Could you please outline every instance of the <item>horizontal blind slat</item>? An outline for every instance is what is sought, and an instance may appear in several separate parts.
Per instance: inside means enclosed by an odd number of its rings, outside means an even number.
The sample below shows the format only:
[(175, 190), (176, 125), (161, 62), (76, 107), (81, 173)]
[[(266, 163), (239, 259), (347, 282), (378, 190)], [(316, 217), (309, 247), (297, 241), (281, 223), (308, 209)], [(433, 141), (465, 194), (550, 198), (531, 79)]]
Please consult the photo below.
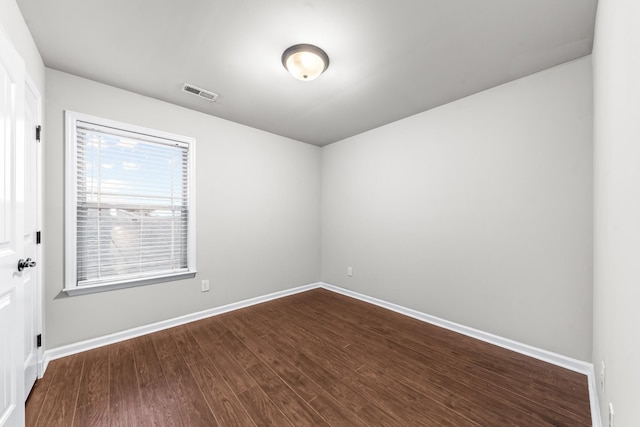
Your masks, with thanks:
[(189, 161), (188, 144), (107, 127), (79, 122), (77, 130), (77, 261), (78, 268), (77, 275), (79, 284), (93, 284), (124, 277), (139, 278), (156, 275), (163, 271), (169, 273), (187, 269), (189, 189)]

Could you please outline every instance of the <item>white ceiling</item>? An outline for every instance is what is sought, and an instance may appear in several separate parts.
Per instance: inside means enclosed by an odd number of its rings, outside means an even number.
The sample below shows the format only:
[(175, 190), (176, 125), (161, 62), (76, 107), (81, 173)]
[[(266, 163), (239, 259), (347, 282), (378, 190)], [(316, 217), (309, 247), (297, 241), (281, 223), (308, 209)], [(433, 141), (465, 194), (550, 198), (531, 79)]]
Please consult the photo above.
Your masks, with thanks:
[[(47, 67), (57, 69), (315, 145), (322, 146), (509, 81), (591, 53), (597, 0), (173, 0), (17, 0)], [(312, 43), (324, 49), (330, 57), (329, 70), (312, 82), (299, 82), (287, 74), (280, 61), (283, 50), (298, 43)], [(185, 82), (220, 94), (213, 104), (180, 91)]]

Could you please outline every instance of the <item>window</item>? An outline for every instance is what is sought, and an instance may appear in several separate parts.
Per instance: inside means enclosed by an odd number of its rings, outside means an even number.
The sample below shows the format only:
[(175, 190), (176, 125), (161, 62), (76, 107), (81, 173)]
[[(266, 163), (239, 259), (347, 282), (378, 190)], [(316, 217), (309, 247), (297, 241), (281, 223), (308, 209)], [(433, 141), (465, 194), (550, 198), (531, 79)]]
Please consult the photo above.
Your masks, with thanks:
[(195, 228), (194, 165), (195, 139), (66, 111), (66, 234), (65, 291), (72, 295), (147, 284), (195, 276)]

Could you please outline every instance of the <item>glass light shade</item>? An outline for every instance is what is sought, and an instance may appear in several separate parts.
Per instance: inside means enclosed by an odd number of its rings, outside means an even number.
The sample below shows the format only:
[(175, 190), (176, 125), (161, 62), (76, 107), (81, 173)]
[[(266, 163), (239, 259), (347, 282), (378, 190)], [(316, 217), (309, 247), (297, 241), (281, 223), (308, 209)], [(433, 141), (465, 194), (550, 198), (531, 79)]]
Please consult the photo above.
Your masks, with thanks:
[(315, 79), (327, 69), (329, 62), (327, 54), (321, 49), (312, 45), (301, 44), (290, 47), (283, 53), (282, 62), (284, 66), (294, 78), (303, 81), (310, 81)]

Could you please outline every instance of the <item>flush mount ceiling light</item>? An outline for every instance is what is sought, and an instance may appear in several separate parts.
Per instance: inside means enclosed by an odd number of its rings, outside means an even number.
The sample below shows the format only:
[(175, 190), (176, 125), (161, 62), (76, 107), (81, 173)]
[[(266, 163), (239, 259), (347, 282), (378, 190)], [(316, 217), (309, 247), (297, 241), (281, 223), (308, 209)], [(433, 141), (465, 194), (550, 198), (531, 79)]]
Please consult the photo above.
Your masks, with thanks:
[(304, 81), (310, 81), (315, 79), (327, 69), (329, 64), (329, 60), (328, 56), (323, 50), (316, 46), (308, 44), (299, 44), (290, 47), (284, 51), (282, 58), (282, 62), (284, 66), (294, 78)]

